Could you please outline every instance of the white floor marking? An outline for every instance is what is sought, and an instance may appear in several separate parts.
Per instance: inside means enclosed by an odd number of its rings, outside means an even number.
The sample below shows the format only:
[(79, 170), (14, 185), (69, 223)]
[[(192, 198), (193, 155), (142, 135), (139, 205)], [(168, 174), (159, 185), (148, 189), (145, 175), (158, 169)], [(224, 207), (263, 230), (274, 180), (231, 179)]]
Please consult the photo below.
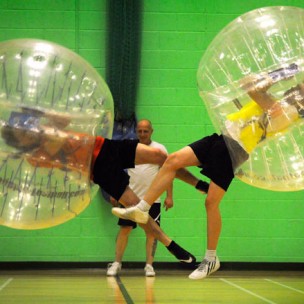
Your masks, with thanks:
[(281, 283), (268, 279), (264, 279), (267, 281), (278, 285), (289, 289), (300, 293), (303, 294), (304, 294), (304, 291), (297, 289)]
[(10, 278), (1, 285), (0, 286), (0, 291), (2, 291), (13, 279), (14, 278)]
[(245, 292), (262, 300), (267, 303), (273, 304), (277, 304), (276, 303), (267, 299), (263, 297), (258, 295), (258, 294), (251, 292), (251, 291), (244, 288), (236, 284), (224, 279), (219, 279), (222, 281), (230, 285), (235, 287), (236, 288)]

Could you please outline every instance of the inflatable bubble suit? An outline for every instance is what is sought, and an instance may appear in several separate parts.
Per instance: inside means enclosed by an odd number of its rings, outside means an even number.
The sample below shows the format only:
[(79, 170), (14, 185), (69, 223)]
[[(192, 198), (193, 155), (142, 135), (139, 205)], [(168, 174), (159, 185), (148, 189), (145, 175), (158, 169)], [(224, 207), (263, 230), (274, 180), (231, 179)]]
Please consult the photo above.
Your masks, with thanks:
[(0, 224), (17, 229), (39, 229), (57, 225), (75, 217), (87, 207), (91, 198), (91, 186), (90, 177), (91, 157), (95, 141), (95, 134), (111, 138), (113, 125), (113, 103), (111, 94), (105, 82), (91, 65), (74, 52), (59, 45), (46, 41), (27, 39), (18, 39), (0, 43), (0, 125), (1, 129), (0, 146)]
[(197, 77), (200, 94), (207, 108), (208, 113), (217, 132), (223, 134), (231, 157), (236, 176), (243, 181), (257, 187), (277, 191), (295, 191), (304, 189), (304, 57), (304, 9), (295, 7), (266, 7), (251, 11), (239, 17), (226, 26), (215, 38), (205, 52), (200, 62)]

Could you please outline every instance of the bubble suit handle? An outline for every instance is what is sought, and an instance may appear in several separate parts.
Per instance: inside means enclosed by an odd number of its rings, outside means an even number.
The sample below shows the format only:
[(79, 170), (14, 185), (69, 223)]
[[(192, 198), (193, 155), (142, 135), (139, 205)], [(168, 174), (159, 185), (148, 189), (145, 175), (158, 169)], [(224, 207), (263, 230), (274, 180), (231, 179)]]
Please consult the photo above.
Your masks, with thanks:
[[(205, 52), (200, 62), (197, 74), (199, 91), (216, 131), (225, 135), (230, 139), (226, 142), (233, 164), (236, 176), (243, 181), (257, 187), (278, 191), (295, 191), (304, 189), (304, 142), (303, 138), (304, 128), (303, 112), (304, 106), (304, 9), (295, 7), (282, 6), (278, 7), (266, 7), (251, 11), (239, 17), (226, 26), (214, 39)], [(231, 138), (236, 141), (239, 145), (249, 156), (248, 161), (244, 156), (231, 142)]]
[(113, 102), (111, 94), (105, 82), (91, 65), (74, 52), (62, 46), (48, 41), (29, 39), (18, 39), (0, 43), (0, 121), (1, 127), (0, 150), (0, 224), (19, 229), (38, 229), (58, 225), (76, 216), (87, 207), (91, 199), (91, 163), (96, 135), (111, 138), (113, 126)]

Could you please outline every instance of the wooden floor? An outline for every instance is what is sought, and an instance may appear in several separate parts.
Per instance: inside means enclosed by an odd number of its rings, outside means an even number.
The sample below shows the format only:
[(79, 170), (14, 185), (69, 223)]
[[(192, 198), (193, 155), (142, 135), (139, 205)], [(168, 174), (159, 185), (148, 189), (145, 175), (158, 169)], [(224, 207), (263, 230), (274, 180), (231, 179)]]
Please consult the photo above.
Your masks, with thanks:
[(62, 304), (79, 303), (83, 304), (126, 303), (157, 303), (162, 304), (173, 303), (183, 303), (187, 304), (202, 303), (256, 304), (260, 303), (285, 304), (304, 304), (304, 272), (265, 272), (219, 271), (206, 279), (194, 281), (188, 278), (189, 271), (181, 271), (167, 270), (157, 271), (156, 278), (145, 278), (142, 270), (130, 270), (124, 271), (117, 277), (106, 277), (105, 270), (85, 269), (87, 270), (78, 270), (18, 271), (0, 271), (0, 304)]

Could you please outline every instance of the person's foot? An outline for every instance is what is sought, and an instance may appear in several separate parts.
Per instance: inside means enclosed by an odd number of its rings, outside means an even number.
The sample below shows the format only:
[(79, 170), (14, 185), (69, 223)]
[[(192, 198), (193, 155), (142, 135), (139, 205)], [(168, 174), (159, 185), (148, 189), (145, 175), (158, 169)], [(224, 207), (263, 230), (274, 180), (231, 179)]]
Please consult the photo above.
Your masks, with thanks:
[(165, 247), (171, 252), (169, 253), (173, 254), (180, 262), (188, 264), (194, 264), (196, 261), (196, 257), (181, 247), (176, 243), (173, 241), (172, 241), (169, 246)]
[(145, 276), (148, 277), (153, 277), (155, 276), (155, 272), (153, 266), (149, 264), (146, 264), (145, 269), (144, 267), (145, 272)]
[(196, 270), (192, 272), (189, 276), (190, 279), (201, 279), (205, 278), (216, 271), (220, 268), (220, 263), (218, 258), (216, 257), (214, 261), (209, 261), (206, 259), (205, 259), (201, 262)]
[(108, 276), (116, 276), (121, 269), (121, 263), (115, 261), (115, 262), (108, 264), (107, 275)]
[(141, 210), (136, 206), (132, 206), (134, 207), (122, 208), (115, 208), (117, 207), (112, 208), (112, 214), (113, 214), (118, 217), (125, 219), (131, 220), (138, 223), (142, 224), (146, 224), (148, 221), (149, 217), (149, 213)]

